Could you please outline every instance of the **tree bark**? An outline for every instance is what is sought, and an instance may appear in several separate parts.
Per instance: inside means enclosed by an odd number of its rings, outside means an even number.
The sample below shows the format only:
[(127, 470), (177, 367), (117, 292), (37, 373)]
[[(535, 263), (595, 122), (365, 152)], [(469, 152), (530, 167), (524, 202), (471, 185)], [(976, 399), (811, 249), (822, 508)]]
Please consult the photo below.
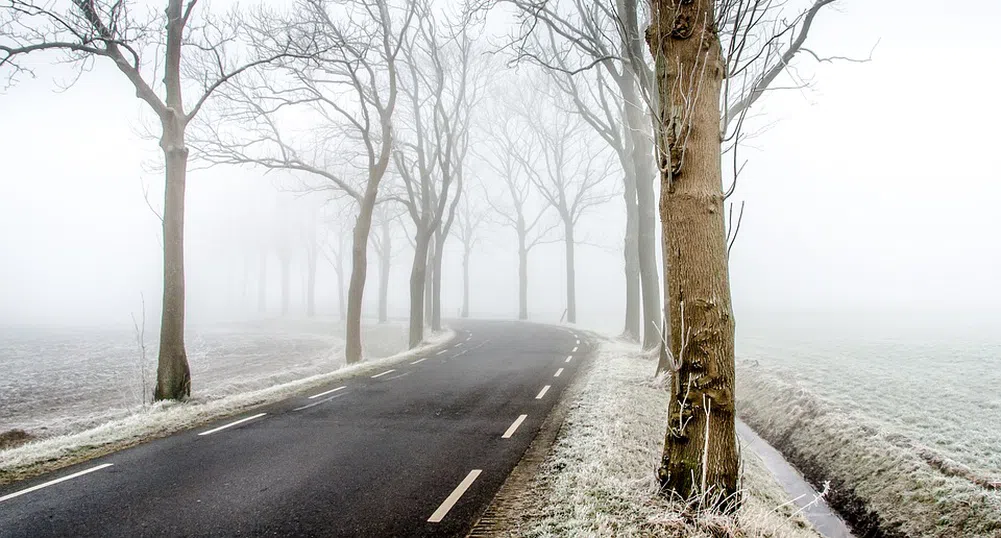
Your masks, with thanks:
[(568, 323), (576, 323), (575, 271), (574, 254), (575, 243), (572, 220), (564, 219), (565, 225), (565, 253), (567, 308), (567, 314), (566, 318)]
[(462, 318), (469, 318), (469, 296), (470, 292), (469, 279), (469, 265), (471, 253), (471, 249), (466, 245), (463, 252), (463, 297), (461, 315)]
[(378, 183), (370, 180), (370, 184), (360, 204), (359, 214), (353, 231), (352, 248), (352, 269), (349, 283), (347, 313), (345, 353), (346, 363), (350, 364), (359, 363), (362, 359), (361, 317), (362, 312), (364, 288), (367, 275), (367, 248), (376, 198)]
[[(432, 294), (432, 289), (434, 249), (434, 245), (432, 242), (429, 248), (428, 255), (425, 261), (426, 265), (424, 275), (425, 279), (424, 284), (423, 320), (425, 324), (429, 323), (432, 318), (432, 305), (433, 301)], [(429, 241), (431, 240), (429, 236)]]
[(443, 256), (445, 235), (439, 232), (436, 236), (435, 246), (433, 259), (432, 286), (432, 306), (431, 327), (432, 331), (437, 332), (442, 330), (441, 313), (442, 308), (441, 303), (441, 293), (442, 271)]
[[(640, 286), (638, 240), (637, 197), (634, 175), (632, 171), (627, 171), (624, 175), (624, 198), (626, 209), (626, 232), (624, 240), (624, 273), (626, 285), (625, 295), (626, 303), (625, 321), (622, 337), (631, 341), (637, 341), (641, 333), (640, 322), (641, 305), (640, 298)], [(624, 163), (625, 167), (631, 164)]]
[(671, 351), (678, 367), (673, 367), (669, 419), (659, 477), (664, 490), (691, 500), (705, 494), (709, 505), (722, 510), (735, 510), (739, 464), (734, 427), (734, 326), (729, 285), (725, 238), (720, 147), (721, 142), (719, 100), (724, 67), (715, 21), (714, 0), (659, 0), (654, 3), (652, 22), (647, 32), (648, 45), (654, 57), (659, 98), (661, 174), (661, 213), (665, 242), (666, 297), (669, 309)]
[(391, 240), (391, 228), (388, 220), (384, 220), (381, 224), (381, 245), (380, 260), (379, 307), (379, 323), (386, 323), (388, 320), (388, 291), (390, 275), (390, 269), (392, 249)]
[(415, 248), (410, 280), (410, 312), (409, 345), (411, 349), (419, 345), (423, 341), (425, 293), (428, 251), (430, 242), (429, 234), (419, 230), (415, 238)]
[(526, 245), (526, 233), (523, 224), (523, 220), (519, 218), (519, 224), (522, 225), (518, 232), (519, 280), (519, 320), (528, 320), (527, 300), (528, 284), (528, 249)]
[(183, 237), (184, 229), (184, 208), (188, 151), (184, 144), (183, 132), (172, 126), (165, 126), (165, 134), (161, 141), (165, 159), (165, 196), (163, 210), (163, 286), (162, 307), (156, 388), (154, 394), (154, 400), (174, 399), (178, 400), (190, 397), (191, 385), (190, 373), (184, 342), (185, 316), (185, 290)]

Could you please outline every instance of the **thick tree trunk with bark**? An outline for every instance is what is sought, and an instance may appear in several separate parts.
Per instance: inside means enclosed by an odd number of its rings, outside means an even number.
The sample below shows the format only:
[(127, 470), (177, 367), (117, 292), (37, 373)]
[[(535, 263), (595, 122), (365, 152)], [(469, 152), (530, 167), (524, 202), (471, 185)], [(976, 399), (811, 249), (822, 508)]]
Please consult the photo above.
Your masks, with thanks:
[(434, 253), (434, 245), (432, 242), (428, 251), (428, 255), (425, 261), (426, 265), (424, 275), (425, 280), (424, 282), (423, 323), (428, 324), (432, 317), (432, 305), (433, 301), (432, 294), (433, 265)]
[[(626, 209), (626, 232), (624, 240), (624, 269), (626, 285), (626, 309), (624, 326), (622, 337), (632, 341), (638, 340), (640, 335), (640, 315), (641, 311), (638, 242), (638, 227), (636, 193), (636, 186), (632, 171), (627, 171), (624, 175), (624, 198)], [(624, 167), (632, 165), (630, 163), (623, 163)]]
[(425, 293), (428, 253), (430, 238), (429, 234), (418, 231), (415, 240), (415, 248), (410, 280), (410, 311), (409, 346), (412, 350), (423, 341)]
[(165, 196), (163, 210), (163, 285), (162, 308), (156, 387), (153, 400), (173, 399), (178, 400), (190, 397), (191, 385), (190, 373), (184, 342), (185, 320), (185, 289), (183, 237), (184, 229), (184, 208), (188, 151), (184, 143), (183, 132), (176, 127), (165, 125), (165, 133), (161, 143), (165, 158)]
[(370, 181), (369, 187), (360, 204), (360, 209), (353, 232), (352, 247), (352, 268), (348, 293), (345, 354), (347, 364), (353, 364), (362, 361), (361, 316), (362, 312), (364, 288), (367, 275), (367, 248), (376, 198), (378, 183)]
[(724, 66), (715, 22), (714, 0), (657, 0), (646, 38), (655, 59), (659, 102), (662, 182), (661, 213), (665, 242), (666, 297), (669, 309), (671, 351), (674, 359), (668, 425), (659, 477), (665, 490), (690, 499), (705, 494), (712, 505), (725, 510), (734, 509), (739, 465), (734, 426), (734, 323), (731, 306), (725, 238), (720, 147), (721, 142), (719, 100)]
[(381, 242), (380, 265), (379, 269), (380, 273), (379, 294), (379, 323), (386, 323), (388, 320), (388, 290), (390, 275), (390, 268), (392, 251), (391, 236), (391, 229), (388, 220), (384, 220), (381, 224)]
[(565, 226), (565, 257), (566, 279), (566, 294), (567, 311), (566, 320), (570, 323), (576, 323), (576, 305), (575, 282), (575, 243), (573, 227), (573, 222), (564, 218)]
[(462, 318), (469, 318), (469, 300), (470, 296), (469, 275), (469, 265), (471, 253), (471, 248), (465, 245), (463, 253), (463, 260), (462, 264), (463, 270), (463, 296), (461, 314)]
[(432, 305), (431, 330), (437, 332), (442, 330), (441, 313), (442, 308), (441, 303), (442, 268), (444, 248), (445, 235), (440, 232), (436, 234), (436, 239), (433, 259), (432, 286)]

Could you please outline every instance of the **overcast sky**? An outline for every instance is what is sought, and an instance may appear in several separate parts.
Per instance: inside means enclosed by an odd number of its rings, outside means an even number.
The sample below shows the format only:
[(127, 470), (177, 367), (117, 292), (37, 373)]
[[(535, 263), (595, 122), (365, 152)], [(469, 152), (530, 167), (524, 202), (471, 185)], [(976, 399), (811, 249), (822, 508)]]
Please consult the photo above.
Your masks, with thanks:
[[(749, 162), (734, 199), (747, 201), (746, 215), (730, 263), (738, 321), (766, 311), (890, 310), (933, 314), (944, 310), (974, 312), (982, 319), (996, 320), (1001, 298), (1001, 259), (995, 205), (1001, 191), (996, 161), (1000, 113), (994, 103), (1000, 75), (993, 67), (1001, 53), (1001, 37), (972, 21), (1001, 20), (1001, 5), (991, 0), (970, 0), (960, 9), (947, 9), (942, 2), (839, 0), (837, 10), (825, 10), (817, 20), (808, 45), (819, 54), (864, 57), (878, 40), (872, 63), (817, 64), (802, 57), (798, 65), (814, 82), (810, 90), (777, 92), (760, 101), (755, 122), (771, 126), (741, 151)], [(26, 78), (0, 95), (0, 324), (80, 324), (125, 322), (138, 307), (140, 292), (154, 305), (160, 294), (158, 223), (142, 198), (145, 183), (155, 205), (163, 194), (160, 174), (143, 168), (157, 159), (156, 142), (140, 138), (142, 105), (119, 73), (100, 61), (69, 90), (57, 93), (55, 81), (68, 81), (73, 73), (38, 57), (35, 80)], [(243, 284), (244, 252), (227, 244), (251, 237), (252, 224), (272, 218), (275, 178), (249, 169), (220, 168), (191, 173), (188, 187), (187, 230), (189, 311), (194, 319), (221, 312)], [(579, 248), (578, 301), (581, 320), (611, 328), (622, 322), (621, 203), (617, 200), (583, 220), (591, 245)], [(495, 227), (475, 253), (473, 310), (484, 315), (513, 315), (517, 308), (516, 262), (511, 233)], [(555, 244), (533, 252), (532, 311), (562, 312), (562, 250)], [(409, 259), (399, 235), (390, 309), (397, 315), (405, 314)], [(445, 290), (446, 313), (456, 312), (460, 300), (457, 249), (451, 249), (447, 270), (455, 283)], [(331, 269), (320, 269), (320, 308), (330, 314), (337, 308)], [(371, 274), (365, 300), (375, 301), (377, 279)]]

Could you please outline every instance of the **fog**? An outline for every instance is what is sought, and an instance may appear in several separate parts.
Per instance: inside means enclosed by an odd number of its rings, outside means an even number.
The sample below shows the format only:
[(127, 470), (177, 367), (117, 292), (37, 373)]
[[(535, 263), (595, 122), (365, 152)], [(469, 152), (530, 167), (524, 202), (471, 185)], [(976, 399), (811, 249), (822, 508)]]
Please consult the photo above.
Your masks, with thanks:
[[(819, 63), (800, 57), (796, 71), (811, 82), (809, 89), (772, 91), (756, 107), (751, 125), (759, 133), (741, 150), (748, 163), (733, 199), (746, 201), (746, 213), (729, 263), (738, 326), (765, 313), (830, 312), (903, 312), (949, 323), (957, 312), (996, 325), (1001, 288), (995, 284), (1001, 265), (993, 206), (1001, 192), (995, 162), (993, 129), (1001, 114), (991, 103), (1001, 75), (989, 68), (1001, 52), (1001, 40), (989, 32), (969, 31), (945, 39), (941, 32), (968, 26), (971, 11), (986, 20), (1001, 17), (1001, 6), (986, 0), (956, 11), (931, 2), (839, 2), (838, 9), (819, 17), (810, 36), (810, 48), (819, 54), (865, 58), (876, 45), (870, 63)], [(144, 200), (144, 187), (157, 208), (164, 188), (156, 142), (142, 136), (150, 116), (109, 62), (99, 61), (67, 90), (55, 90), (73, 79), (73, 70), (39, 55), (30, 65), (35, 74), (6, 89), (0, 97), (0, 253), (0, 323), (7, 325), (126, 325), (144, 297), (148, 319), (158, 318), (161, 270), (159, 222)], [(276, 209), (282, 199), (301, 209), (324, 205), (325, 194), (293, 194), (299, 177), (247, 167), (217, 166), (189, 172), (186, 209), (187, 315), (192, 323), (257, 317), (257, 246), (262, 236), (278, 232)], [(586, 243), (577, 249), (578, 308), (581, 324), (613, 331), (621, 328), (624, 307), (621, 244), (625, 213), (619, 197), (584, 214), (580, 224)], [(517, 260), (511, 231), (488, 222), (471, 260), (471, 308), (473, 317), (514, 317), (517, 312)], [(537, 247), (530, 254), (529, 308), (532, 319), (557, 320), (565, 307), (562, 247), (558, 242)], [(389, 298), (390, 316), (407, 316), (410, 251), (404, 229), (397, 226)], [(455, 316), (461, 302), (461, 248), (452, 238), (445, 256), (443, 299), (445, 317)], [(337, 315), (337, 293), (333, 269), (321, 259), (317, 279), (317, 307), (320, 315)], [(292, 265), (292, 315), (304, 315), (304, 252), (298, 248)], [(267, 316), (279, 315), (278, 260), (269, 254)], [(378, 282), (372, 251), (365, 300), (367, 316), (374, 316)], [(466, 166), (484, 181), (498, 181), (474, 154)], [(502, 18), (490, 31), (505, 32)], [(607, 180), (617, 185), (618, 171)]]

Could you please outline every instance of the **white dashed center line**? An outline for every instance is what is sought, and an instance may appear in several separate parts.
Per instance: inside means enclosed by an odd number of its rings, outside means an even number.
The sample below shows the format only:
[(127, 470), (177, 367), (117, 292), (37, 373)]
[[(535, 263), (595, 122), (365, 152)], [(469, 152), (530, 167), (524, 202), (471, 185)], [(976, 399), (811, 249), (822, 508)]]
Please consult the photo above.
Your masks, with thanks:
[(506, 439), (511, 437), (522, 423), (527, 417), (527, 415), (523, 414), (518, 417), (504, 433), (502, 436), (502, 438)]
[(388, 370), (371, 376), (371, 378), (375, 379), (393, 372), (397, 370), (393, 369), (390, 369)]
[(573, 351), (574, 353), (578, 351), (578, 346), (576, 346), (572, 349), (572, 353)]
[(436, 356), (441, 355), (447, 352), (449, 350), (447, 349), (443, 349), (435, 354)]
[(346, 388), (346, 386), (339, 386), (339, 387), (323, 392), (313, 395), (308, 397), (308, 399), (313, 399), (317, 398), (342, 390)]
[(22, 495), (53, 485), (66, 481), (112, 466), (114, 464), (109, 463), (103, 464), (75, 473), (53, 480), (34, 486), (22, 490), (0, 497), (0, 502), (15, 498)]
[(456, 503), (475, 480), (481, 474), (482, 470), (478, 469), (474, 469), (468, 473), (462, 481), (442, 503), (427, 521), (431, 523), (437, 523), (441, 522), (450, 510)]
[(403, 373), (395, 375), (395, 376), (385, 378), (386, 381), (400, 378), (410, 374), (411, 372), (403, 372)]
[(419, 359), (410, 363), (412, 365), (413, 365), (417, 364), (426, 360), (426, 358), (423, 358)]
[(560, 368), (555, 372), (554, 377), (559, 377), (562, 373), (564, 370), (564, 368)]
[(551, 386), (549, 385), (545, 385), (536, 397), (535, 399), (542, 399), (546, 394), (550, 388)]
[(566, 363), (568, 363), (572, 360), (573, 356), (571, 355), (569, 355), (565, 360)]
[(240, 424), (266, 415), (268, 413), (260, 413), (255, 415), (241, 419), (219, 427), (197, 434), (200, 436), (208, 435)]
[(326, 403), (332, 400), (346, 395), (348, 393), (341, 393), (310, 404), (305, 405), (294, 409), (294, 411), (298, 411), (307, 409), (321, 404)]

